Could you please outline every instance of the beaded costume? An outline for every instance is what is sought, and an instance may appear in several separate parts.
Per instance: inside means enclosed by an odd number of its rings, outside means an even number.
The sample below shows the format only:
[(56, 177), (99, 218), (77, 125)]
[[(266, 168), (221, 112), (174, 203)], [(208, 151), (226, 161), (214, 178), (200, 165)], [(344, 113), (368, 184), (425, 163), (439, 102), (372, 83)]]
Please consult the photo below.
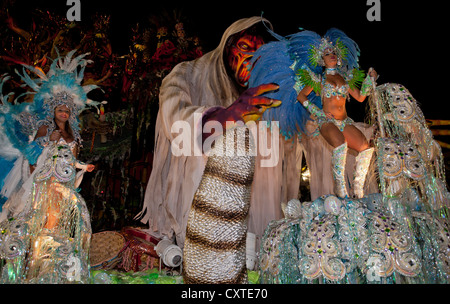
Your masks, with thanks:
[[(30, 71), (35, 73), (39, 78), (32, 80), (26, 71), (19, 77), (32, 89), (26, 94), (34, 94), (32, 102), (18, 102), (19, 97), (11, 104), (7, 98), (13, 94), (1, 95), (0, 116), (0, 131), (1, 136), (0, 159), (5, 163), (10, 163), (10, 169), (2, 182), (2, 195), (5, 202), (1, 215), (0, 256), (2, 260), (1, 283), (89, 283), (89, 253), (91, 233), (90, 217), (85, 202), (77, 190), (83, 174), (87, 169), (87, 165), (77, 161), (73, 152), (81, 142), (78, 114), (88, 106), (99, 104), (88, 99), (86, 94), (97, 86), (81, 86), (84, 69), (89, 61), (84, 59), (87, 54), (72, 58), (76, 50), (68, 53), (65, 57), (55, 59), (46, 75), (38, 68), (24, 66)], [(55, 130), (54, 109), (63, 104), (71, 111), (67, 123), (71, 128), (74, 140), (68, 143), (62, 138), (58, 141), (51, 141), (49, 135)], [(47, 134), (33, 140), (36, 130), (43, 125), (47, 126)], [(34, 165), (35, 169), (30, 173), (29, 164)], [(4, 77), (2, 84), (9, 78)]]

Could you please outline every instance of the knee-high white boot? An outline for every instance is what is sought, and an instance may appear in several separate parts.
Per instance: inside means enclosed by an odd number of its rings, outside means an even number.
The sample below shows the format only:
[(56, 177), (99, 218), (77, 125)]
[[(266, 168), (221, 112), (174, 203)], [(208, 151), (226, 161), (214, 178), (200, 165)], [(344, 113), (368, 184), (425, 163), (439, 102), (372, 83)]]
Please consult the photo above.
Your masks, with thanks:
[(364, 185), (371, 160), (374, 150), (374, 148), (369, 148), (359, 153), (356, 158), (356, 165), (354, 174), (353, 191), (355, 198), (362, 198), (364, 195)]
[(347, 142), (335, 148), (332, 152), (332, 171), (335, 184), (334, 188), (335, 194), (339, 197), (343, 198), (348, 197), (348, 194), (346, 186), (345, 177), (345, 169), (347, 153), (348, 150), (347, 146)]

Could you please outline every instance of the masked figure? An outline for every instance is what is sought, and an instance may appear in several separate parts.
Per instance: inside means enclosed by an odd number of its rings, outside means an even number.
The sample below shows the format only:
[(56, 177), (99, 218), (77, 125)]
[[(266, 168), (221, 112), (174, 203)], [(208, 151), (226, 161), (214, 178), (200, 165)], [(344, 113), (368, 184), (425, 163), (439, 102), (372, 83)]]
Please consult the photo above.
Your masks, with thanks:
[[(227, 121), (242, 121), (246, 122), (258, 120), (266, 109), (278, 106), (281, 102), (260, 96), (266, 92), (278, 89), (277, 85), (267, 84), (247, 89), (250, 66), (248, 62), (254, 52), (264, 41), (263, 33), (267, 33), (260, 16), (235, 21), (225, 32), (218, 47), (214, 50), (193, 61), (183, 62), (176, 66), (168, 76), (164, 78), (160, 91), (160, 106), (155, 129), (155, 151), (152, 171), (146, 190), (143, 209), (139, 216), (142, 222), (149, 224), (149, 232), (157, 236), (173, 237), (180, 247), (184, 246), (188, 215), (194, 195), (199, 185), (208, 157), (203, 152), (202, 143), (218, 135), (201, 131), (208, 122), (218, 122), (225, 132)], [(264, 166), (263, 160), (269, 156), (256, 155), (248, 222), (248, 231), (255, 234), (259, 239), (270, 221), (281, 217), (281, 202), (298, 196), (299, 180), (297, 161), (300, 156), (296, 140), (286, 141), (277, 132), (275, 136), (265, 128), (265, 136), (257, 136), (260, 145), (276, 142), (277, 161), (270, 166)], [(172, 153), (174, 148), (173, 142), (180, 139), (189, 146), (190, 152), (176, 156)], [(172, 128), (176, 122), (181, 122), (190, 126), (191, 132), (175, 133)]]

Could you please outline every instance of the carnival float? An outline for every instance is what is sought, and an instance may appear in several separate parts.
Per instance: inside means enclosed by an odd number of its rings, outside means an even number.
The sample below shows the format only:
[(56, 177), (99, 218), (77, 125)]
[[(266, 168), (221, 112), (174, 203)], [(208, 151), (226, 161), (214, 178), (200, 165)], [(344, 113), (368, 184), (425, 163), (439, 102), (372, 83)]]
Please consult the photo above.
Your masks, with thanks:
[[(270, 31), (275, 41), (259, 48), (250, 86), (271, 82), (282, 82), (278, 91), (268, 96), (283, 100), (282, 107), (267, 110), (264, 120), (279, 120), (281, 136), (288, 138), (297, 132), (304, 153), (300, 161), (299, 196), (279, 202), (284, 218), (270, 221), (258, 243), (247, 233), (244, 219), (238, 223), (239, 249), (232, 258), (245, 273), (236, 273), (240, 283), (265, 284), (309, 284), (313, 283), (370, 284), (448, 284), (450, 280), (450, 237), (448, 175), (450, 146), (446, 141), (448, 120), (426, 119), (414, 94), (414, 89), (397, 83), (379, 83), (358, 69), (359, 47), (336, 32), (316, 37), (307, 30), (284, 38)], [(118, 53), (111, 42), (110, 15), (97, 13), (90, 22), (71, 22), (52, 11), (34, 10), (31, 19), (20, 26), (10, 10), (15, 1), (4, 1), (1, 8), (0, 19), (6, 26), (1, 28), (0, 66), (2, 70), (1, 89), (1, 176), (2, 188), (21, 153), (27, 157), (34, 153), (24, 148), (5, 149), (7, 143), (13, 142), (7, 132), (13, 128), (23, 128), (16, 142), (32, 140), (39, 126), (36, 119), (24, 113), (37, 107), (24, 82), (37, 93), (60, 70), (75, 75), (78, 87), (85, 88), (84, 104), (92, 107), (79, 113), (77, 133), (83, 142), (76, 154), (63, 142), (48, 150), (47, 172), (39, 171), (37, 175), (53, 174), (67, 191), (58, 191), (74, 208), (64, 211), (67, 221), (75, 225), (58, 234), (49, 233), (52, 227), (40, 227), (36, 219), (52, 207), (38, 203), (45, 195), (33, 198), (34, 204), (45, 206), (33, 213), (14, 215), (6, 212), (10, 193), (0, 195), (0, 204), (5, 207), (1, 218), (0, 253), (1, 262), (0, 283), (55, 283), (64, 275), (68, 282), (111, 284), (177, 284), (190, 283), (183, 266), (186, 260), (192, 277), (204, 275), (195, 255), (210, 257), (208, 268), (216, 268), (214, 255), (201, 253), (189, 242), (185, 253), (172, 239), (154, 236), (135, 217), (141, 209), (152, 167), (160, 88), (163, 80), (179, 62), (194, 60), (204, 55), (201, 40), (188, 30), (188, 17), (176, 10), (150, 16), (145, 24), (140, 23), (131, 28), (128, 51)], [(355, 124), (371, 144), (373, 155), (364, 160), (366, 167), (359, 191), (355, 191), (353, 171), (359, 160), (349, 152), (347, 162), (338, 164), (334, 159), (333, 148), (318, 137), (304, 135), (318, 134), (317, 123), (308, 116), (321, 116), (320, 94), (311, 94), (306, 103), (295, 99), (304, 86), (320, 87), (322, 71), (317, 59), (328, 47), (335, 50), (343, 61), (337, 71), (351, 86), (367, 90), (367, 114), (365, 122)], [(210, 157), (193, 203), (200, 206), (202, 197), (215, 198), (217, 167), (226, 163), (232, 171), (237, 167), (247, 183), (251, 178), (255, 164), (251, 158), (244, 160)], [(191, 209), (188, 224), (208, 236), (208, 227), (214, 224), (208, 220), (199, 223), (195, 210)], [(86, 171), (86, 163), (95, 164), (95, 171), (85, 175), (81, 186), (75, 182), (74, 167)], [(334, 171), (343, 171), (342, 184), (350, 191), (333, 191)], [(62, 180), (54, 159), (63, 159), (70, 180)], [(238, 267), (231, 263), (228, 268), (218, 267), (229, 275)], [(50, 267), (57, 267), (58, 279), (48, 275)], [(230, 219), (216, 218), (218, 223), (226, 228)], [(7, 126), (5, 117), (18, 124)], [(33, 276), (29, 269), (46, 274)], [(45, 261), (44, 255), (55, 257), (51, 262)], [(225, 138), (216, 148), (225, 148)], [(324, 180), (332, 181), (326, 185), (318, 185)], [(314, 53), (306, 49), (313, 45)], [(329, 96), (341, 93), (329, 91)]]

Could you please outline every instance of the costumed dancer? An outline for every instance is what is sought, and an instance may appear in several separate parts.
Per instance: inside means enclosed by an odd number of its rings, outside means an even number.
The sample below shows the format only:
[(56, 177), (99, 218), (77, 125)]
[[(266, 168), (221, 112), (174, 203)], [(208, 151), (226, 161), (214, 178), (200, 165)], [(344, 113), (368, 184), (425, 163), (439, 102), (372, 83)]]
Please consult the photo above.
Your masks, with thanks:
[[(422, 113), (415, 100), (404, 86), (397, 84), (386, 84), (375, 87), (373, 72), (365, 80), (362, 74), (356, 67), (358, 48), (339, 31), (334, 29), (329, 31), (324, 39), (311, 31), (304, 31), (265, 45), (258, 50), (254, 57), (257, 62), (252, 71), (251, 84), (270, 81), (280, 85), (280, 91), (265, 95), (282, 100), (282, 105), (265, 113), (268, 119), (280, 120), (280, 130), (288, 135), (303, 130), (311, 112), (321, 122), (340, 126), (341, 122), (326, 112), (332, 111), (342, 120), (346, 119), (342, 101), (349, 93), (358, 97), (364, 96), (371, 90), (369, 99), (370, 111), (374, 121), (378, 121), (375, 147), (380, 193), (373, 193), (352, 199), (346, 196), (323, 195), (308, 203), (294, 199), (283, 205), (284, 219), (269, 223), (263, 238), (260, 253), (261, 283), (448, 283), (450, 279), (448, 208), (450, 204), (450, 195), (445, 184), (442, 156), (439, 146), (433, 139)], [(334, 50), (337, 60), (347, 58), (338, 70), (340, 75), (321, 75), (320, 59), (330, 67), (328, 56), (334, 57), (333, 52), (325, 53), (327, 48)], [(341, 158), (336, 157), (333, 170), (341, 171)], [(347, 194), (337, 175), (337, 184), (342, 186), (340, 194)], [(354, 85), (362, 81), (361, 91), (357, 91)], [(328, 98), (328, 107), (320, 106)], [(343, 148), (336, 156), (346, 154)], [(312, 91), (321, 92), (318, 97)]]
[[(348, 147), (360, 153), (356, 158), (356, 165), (352, 187), (354, 197), (359, 198), (364, 197), (364, 185), (374, 149), (370, 147), (365, 135), (353, 125), (354, 121), (347, 116), (346, 103), (351, 96), (360, 102), (364, 101), (372, 88), (372, 78), (377, 77), (377, 73), (371, 68), (365, 80), (358, 63), (359, 51), (358, 45), (343, 32), (334, 28), (329, 30), (323, 37), (312, 31), (302, 31), (284, 38), (272, 33), (282, 41), (263, 47), (254, 57), (258, 62), (250, 80), (251, 85), (256, 85), (270, 80), (281, 85), (280, 91), (267, 96), (284, 100), (292, 100), (295, 93), (297, 104), (289, 103), (266, 113), (263, 119), (276, 120), (282, 121), (280, 129), (284, 135), (289, 137), (295, 134), (307, 133), (306, 128), (306, 123), (310, 116), (314, 118), (318, 126), (313, 136), (320, 134), (333, 148), (331, 161), (333, 178), (335, 183), (334, 191), (336, 195), (342, 198), (349, 197), (347, 187), (345, 171)], [(278, 58), (271, 62), (274, 56)], [(362, 88), (357, 88), (362, 82)]]
[(19, 102), (20, 95), (11, 105), (8, 99), (12, 93), (2, 97), (1, 114), (1, 122), (2, 146), (0, 150), (2, 158), (14, 163), (3, 184), (2, 195), (8, 199), (3, 206), (0, 225), (2, 230), (0, 256), (5, 261), (1, 275), (1, 283), (89, 283), (89, 253), (91, 233), (90, 217), (85, 202), (77, 190), (85, 171), (91, 172), (96, 166), (78, 161), (76, 157), (81, 141), (78, 114), (89, 106), (95, 106), (99, 103), (87, 99), (87, 93), (96, 88), (94, 85), (81, 86), (85, 67), (91, 61), (84, 59), (87, 54), (72, 58), (76, 49), (54, 60), (46, 74), (40, 69), (30, 66), (24, 67), (37, 75), (38, 79), (32, 79), (25, 70), (19, 76), (31, 90), (25, 94), (33, 94), (32, 102)]

